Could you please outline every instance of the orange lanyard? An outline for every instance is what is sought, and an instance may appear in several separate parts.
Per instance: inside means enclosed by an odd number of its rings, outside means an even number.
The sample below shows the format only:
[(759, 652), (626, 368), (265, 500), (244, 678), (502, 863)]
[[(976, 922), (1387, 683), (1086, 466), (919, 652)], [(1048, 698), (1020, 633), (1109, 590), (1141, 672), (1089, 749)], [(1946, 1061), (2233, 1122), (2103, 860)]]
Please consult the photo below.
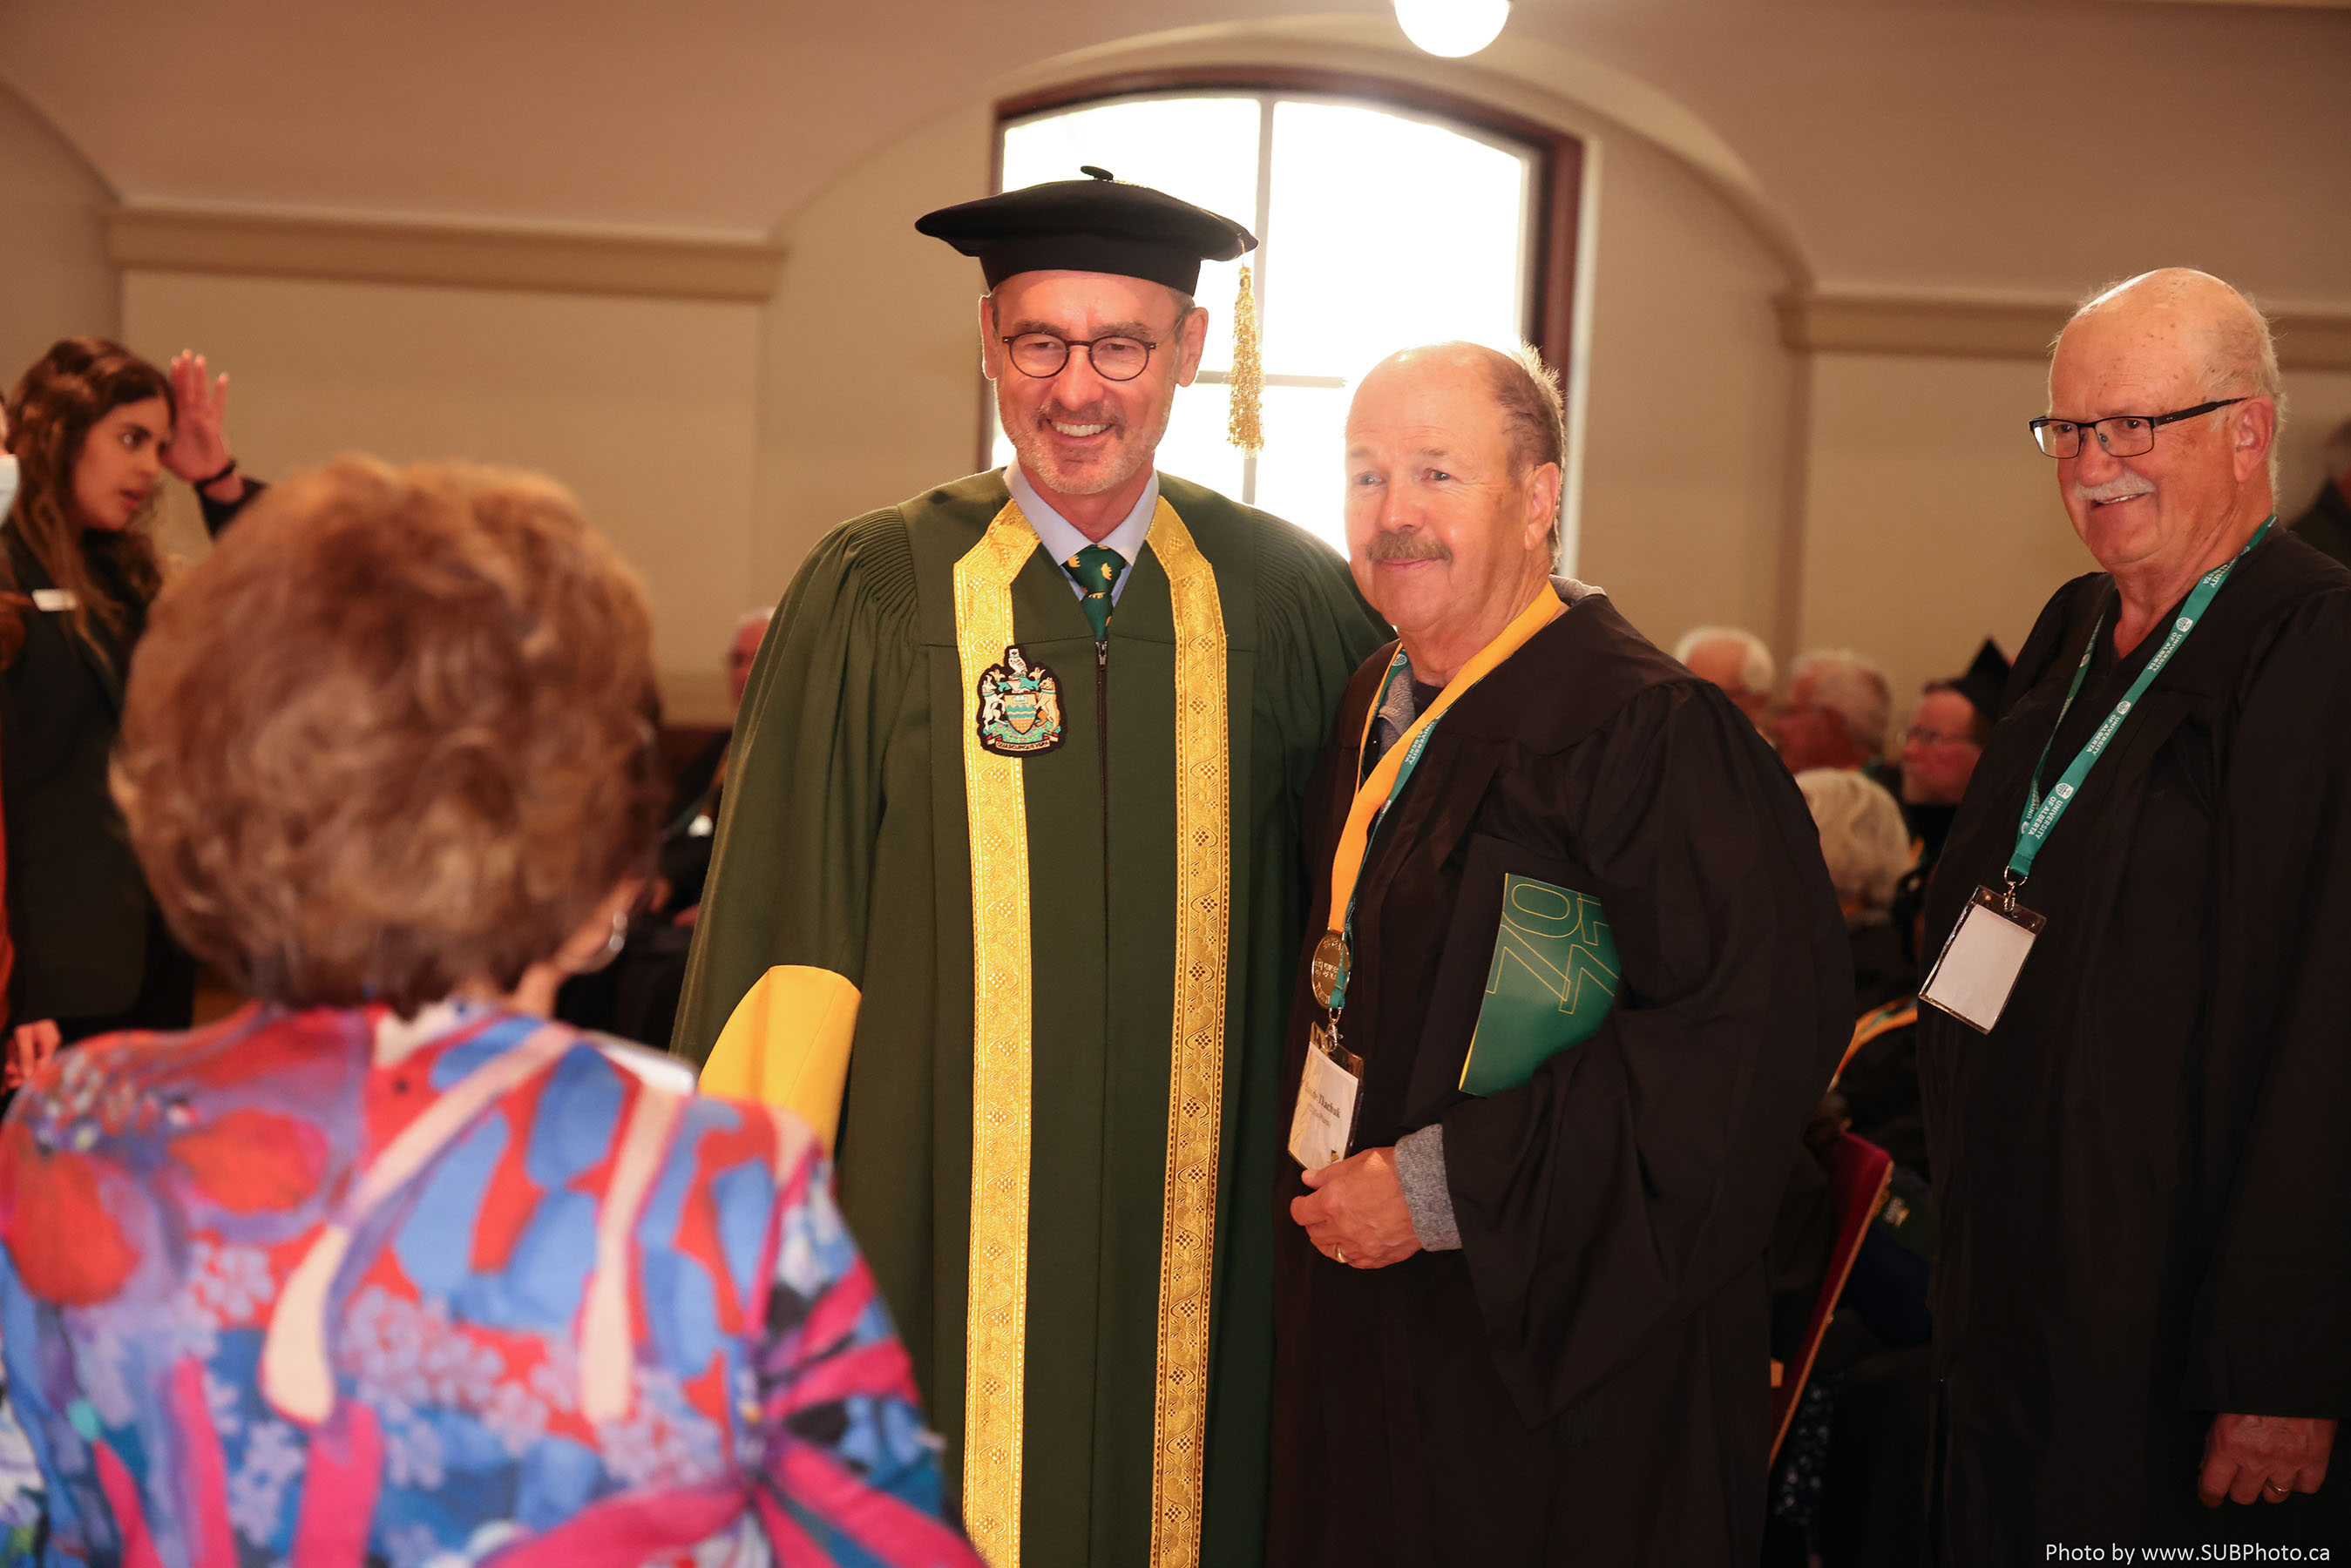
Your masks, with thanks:
[[(1548, 579), (1529, 605), (1495, 638), (1458, 671), (1438, 696), (1387, 749), (1377, 766), (1358, 786), (1333, 857), (1327, 933), (1316, 957), (1318, 999), (1334, 1012), (1343, 1004), (1346, 958), (1354, 892), (1371, 836), (1383, 810), (1404, 786), (1436, 722), (1461, 695), (1533, 638), (1566, 607)], [(1409, 665), (1400, 646), (1365, 721), (1362, 745), (1367, 744), (1372, 724), (1395, 678)], [(1325, 988), (1320, 976), (1335, 939), (1332, 982)]]

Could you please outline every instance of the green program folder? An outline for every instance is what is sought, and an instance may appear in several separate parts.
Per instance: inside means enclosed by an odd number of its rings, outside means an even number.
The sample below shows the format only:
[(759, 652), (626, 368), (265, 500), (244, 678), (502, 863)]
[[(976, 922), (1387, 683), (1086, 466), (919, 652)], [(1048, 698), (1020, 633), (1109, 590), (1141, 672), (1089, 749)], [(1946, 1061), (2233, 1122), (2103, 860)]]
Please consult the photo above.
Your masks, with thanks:
[(1587, 894), (1506, 872), (1493, 958), (1459, 1086), (1464, 1092), (1483, 1096), (1526, 1083), (1543, 1062), (1595, 1033), (1614, 1002), (1620, 971), (1615, 942), (1599, 901)]

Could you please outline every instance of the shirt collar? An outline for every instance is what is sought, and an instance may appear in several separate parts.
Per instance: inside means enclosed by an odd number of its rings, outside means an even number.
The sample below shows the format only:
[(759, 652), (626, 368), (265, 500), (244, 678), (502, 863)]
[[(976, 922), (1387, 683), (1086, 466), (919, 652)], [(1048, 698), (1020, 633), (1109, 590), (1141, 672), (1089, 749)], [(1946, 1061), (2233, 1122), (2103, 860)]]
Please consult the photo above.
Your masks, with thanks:
[(1007, 485), (1052, 560), (1063, 563), (1095, 542), (1113, 549), (1127, 563), (1112, 592), (1114, 602), (1139, 556), (1154, 518), (1160, 493), (1159, 481), (1155, 470), (1131, 513), (1101, 541), (1092, 540), (1050, 505), (1035, 489), (1017, 461), (1004, 469)]
[(1365, 748), (1362, 766), (1365, 774), (1401, 738), (1417, 716), (1419, 700), (1415, 690), (1408, 659), (1402, 659), (1402, 669), (1391, 672), (1382, 701), (1374, 714), (1374, 744)]

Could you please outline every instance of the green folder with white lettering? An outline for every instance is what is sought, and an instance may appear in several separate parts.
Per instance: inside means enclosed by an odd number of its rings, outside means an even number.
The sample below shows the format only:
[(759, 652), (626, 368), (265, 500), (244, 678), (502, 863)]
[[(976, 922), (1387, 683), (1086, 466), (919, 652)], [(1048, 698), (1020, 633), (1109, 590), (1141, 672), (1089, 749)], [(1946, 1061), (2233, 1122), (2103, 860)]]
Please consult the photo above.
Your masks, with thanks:
[(1544, 1062), (1594, 1034), (1614, 1002), (1620, 970), (1616, 947), (1600, 902), (1586, 894), (1512, 873), (1505, 873), (1499, 926), (1485, 991), (1459, 1085), (1464, 1092), (1483, 1096), (1525, 1084)]

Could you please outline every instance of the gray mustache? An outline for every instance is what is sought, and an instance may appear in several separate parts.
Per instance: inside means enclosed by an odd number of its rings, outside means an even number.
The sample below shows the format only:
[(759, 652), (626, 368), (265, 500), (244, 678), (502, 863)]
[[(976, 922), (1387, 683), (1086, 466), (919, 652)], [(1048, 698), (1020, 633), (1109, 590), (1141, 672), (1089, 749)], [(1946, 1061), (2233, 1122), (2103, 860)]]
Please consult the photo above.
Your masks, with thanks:
[(1373, 562), (1409, 561), (1419, 560), (1449, 561), (1453, 554), (1443, 542), (1416, 529), (1376, 533), (1365, 547), (1365, 555)]

